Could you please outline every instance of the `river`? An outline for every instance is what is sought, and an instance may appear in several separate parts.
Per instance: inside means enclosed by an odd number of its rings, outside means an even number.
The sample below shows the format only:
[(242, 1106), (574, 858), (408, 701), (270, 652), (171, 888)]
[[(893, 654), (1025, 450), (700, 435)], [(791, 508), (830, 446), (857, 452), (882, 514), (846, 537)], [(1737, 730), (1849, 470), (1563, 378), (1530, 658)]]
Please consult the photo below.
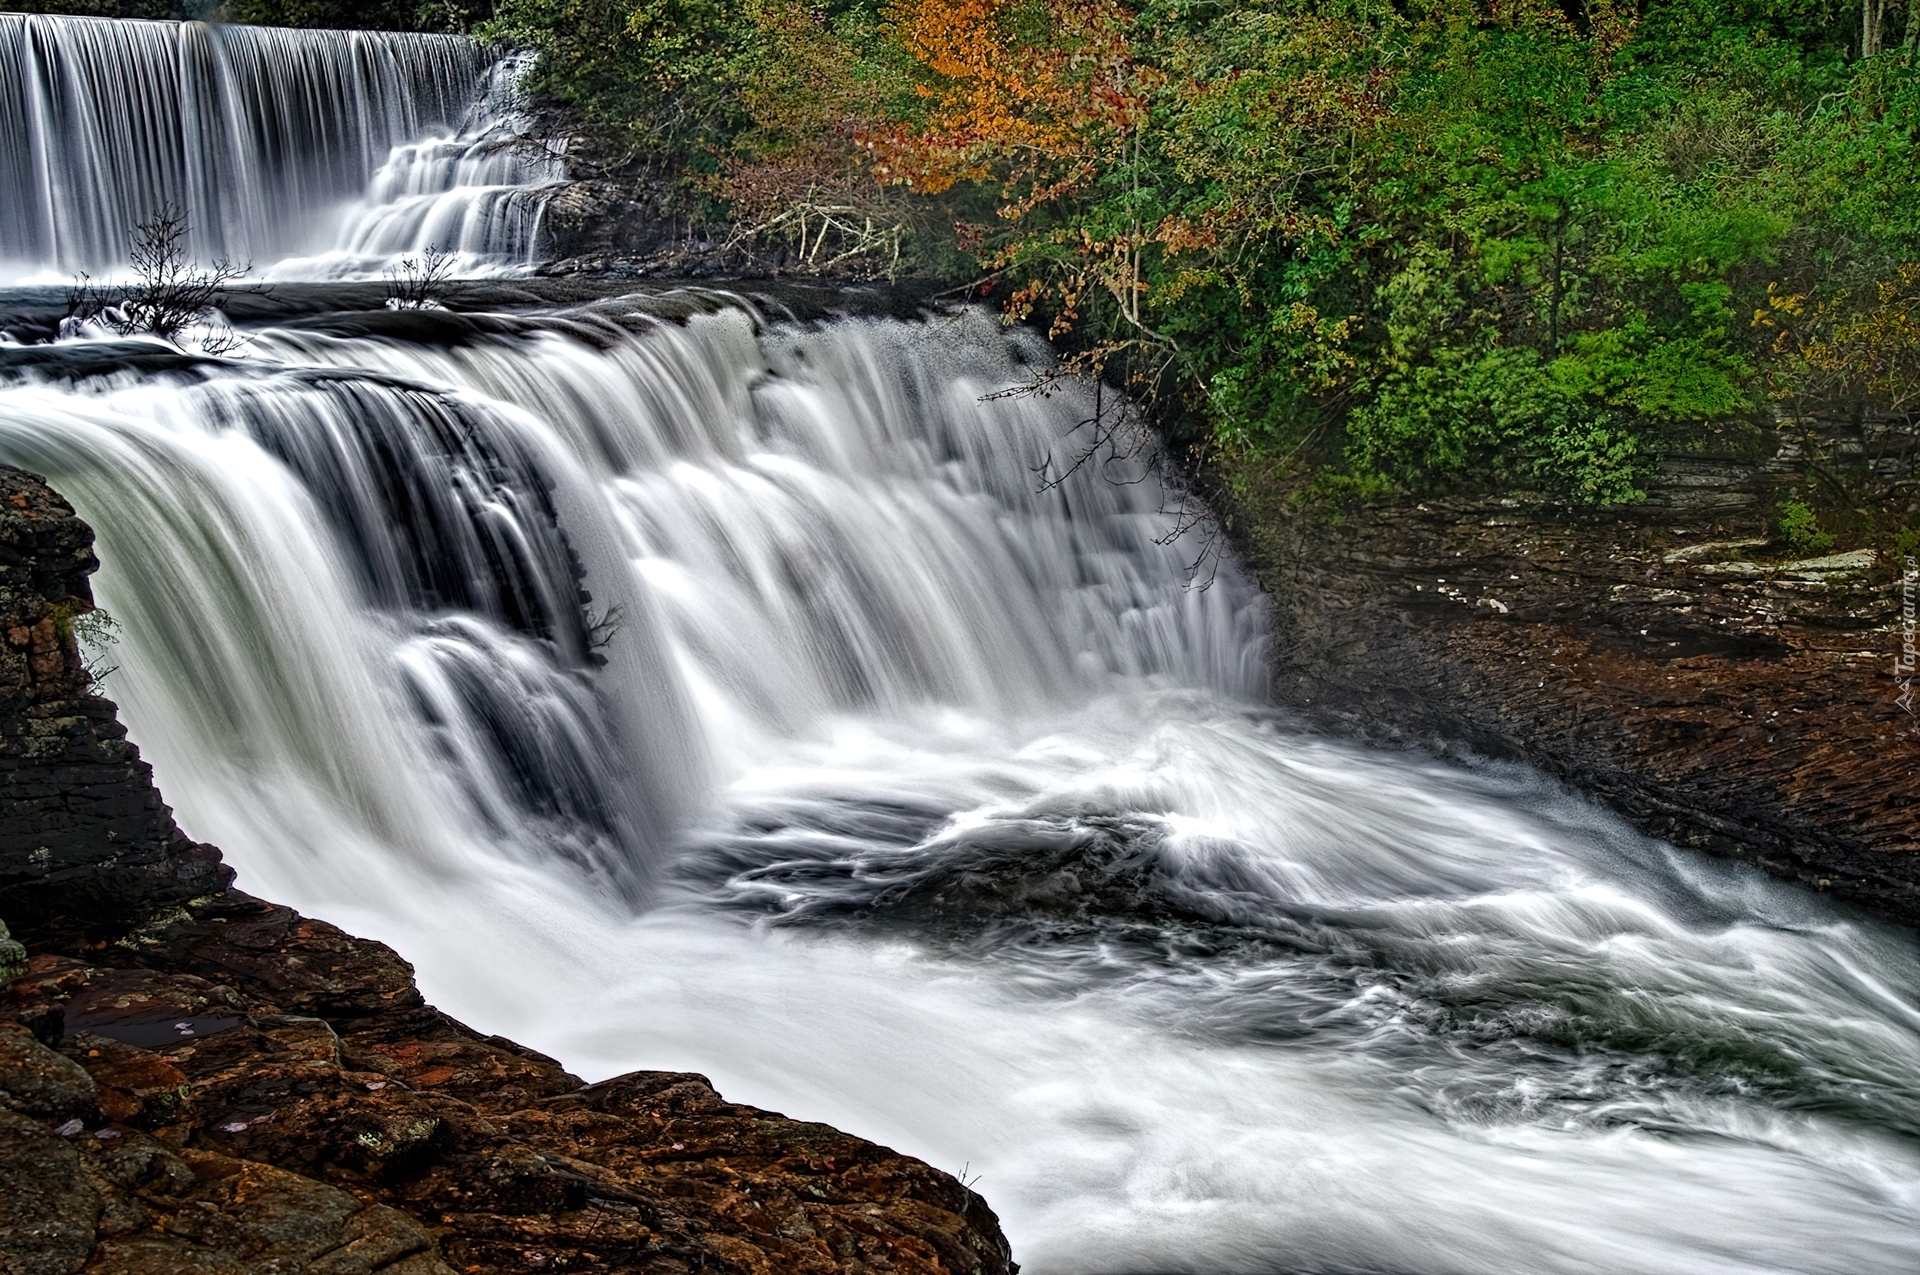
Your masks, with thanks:
[[(1371, 751), (1307, 732), (1265, 700), (1263, 600), (1229, 558), (1195, 571), (1176, 483), (1147, 463), (1115, 459), (1048, 486), (1040, 468), (1074, 452), (1095, 403), (1077, 390), (1008, 395), (1050, 360), (1043, 342), (982, 312), (804, 321), (712, 289), (515, 306), (480, 315), (350, 308), (243, 324), (241, 344), (213, 359), (84, 327), (54, 344), (0, 346), (0, 458), (45, 474), (99, 532), (98, 598), (122, 631), (95, 664), (187, 831), (222, 846), (245, 888), (395, 945), (440, 1007), (598, 1077), (642, 1066), (705, 1071), (729, 1098), (828, 1122), (962, 1173), (994, 1204), (1029, 1275), (1538, 1272), (1898, 1272), (1920, 1265), (1920, 956), (1913, 938), (1740, 867), (1663, 846), (1531, 772)], [(452, 244), (469, 274), (523, 271), (537, 254), (538, 190), (556, 174), (508, 146), (511, 68), (454, 41), (0, 17), (0, 47), (41, 86), (111, 56), (154, 76), (209, 48), (216, 134), (251, 74), (327, 119), (389, 89), (386, 130), (348, 154), (309, 119), (298, 143), (201, 182), (313, 189), (301, 228), (238, 229), (188, 182), (164, 139), (81, 169), (117, 125), (80, 87), (0, 103), (0, 160), (66, 194), (0, 232), (17, 280), (110, 267), (120, 222), (74, 213), (151, 188), (196, 211), (214, 255), (245, 255), (285, 278), (375, 277), (402, 254)]]

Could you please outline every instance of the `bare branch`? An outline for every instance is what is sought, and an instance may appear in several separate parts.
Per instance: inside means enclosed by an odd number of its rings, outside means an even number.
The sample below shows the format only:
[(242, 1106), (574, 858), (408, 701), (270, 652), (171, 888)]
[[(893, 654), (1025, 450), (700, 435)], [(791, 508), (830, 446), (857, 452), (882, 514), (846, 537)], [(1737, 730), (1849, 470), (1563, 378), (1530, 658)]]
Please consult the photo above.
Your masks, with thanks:
[(1222, 526), (1213, 512), (1180, 481), (1159, 437), (1137, 405), (1104, 383), (1104, 351), (1095, 351), (1039, 371), (1031, 381), (980, 396), (982, 402), (1028, 397), (1050, 397), (1067, 383), (1093, 385), (1093, 413), (1077, 422), (1062, 436), (1061, 442), (1072, 446), (1064, 458), (1051, 452), (1033, 467), (1041, 492), (1053, 491), (1088, 469), (1113, 486), (1133, 486), (1157, 475), (1162, 485), (1161, 516), (1172, 519), (1169, 528), (1154, 540), (1163, 547), (1198, 533), (1197, 550), (1186, 570), (1186, 587), (1203, 591), (1213, 584), (1227, 543)]
[(411, 255), (402, 258), (382, 275), (386, 282), (386, 308), (391, 309), (442, 309), (455, 292), (454, 281), (455, 260), (453, 254), (435, 245), (429, 245), (419, 257)]
[[(78, 274), (67, 295), (67, 315), (63, 325), (97, 323), (120, 335), (151, 334), (178, 346), (184, 334), (197, 325), (206, 329), (195, 342), (204, 354), (225, 354), (243, 345), (245, 339), (231, 329), (211, 330), (218, 313), (213, 301), (250, 269), (221, 258), (208, 266), (195, 265), (187, 255), (189, 225), (182, 211), (171, 205), (164, 205), (136, 226), (130, 260), (135, 280), (125, 284), (96, 286), (86, 273)], [(263, 294), (265, 287), (255, 284), (241, 290)]]

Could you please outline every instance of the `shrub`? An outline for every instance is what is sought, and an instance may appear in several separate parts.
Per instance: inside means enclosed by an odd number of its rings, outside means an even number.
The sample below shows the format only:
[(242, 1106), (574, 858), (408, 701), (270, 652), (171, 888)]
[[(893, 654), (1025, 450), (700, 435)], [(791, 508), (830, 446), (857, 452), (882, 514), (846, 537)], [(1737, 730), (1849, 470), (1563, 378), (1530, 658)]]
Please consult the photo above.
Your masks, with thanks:
[(1356, 473), (1377, 473), (1411, 489), (1517, 484), (1545, 487), (1582, 504), (1611, 504), (1641, 499), (1638, 477), (1644, 461), (1642, 443), (1592, 397), (1569, 390), (1534, 350), (1494, 347), (1475, 354), (1442, 350), (1435, 361), (1392, 376), (1371, 403), (1353, 411), (1347, 422), (1345, 460)]
[(1798, 496), (1787, 495), (1775, 505), (1774, 518), (1776, 530), (1792, 552), (1799, 554), (1823, 553), (1833, 547), (1835, 540), (1833, 535), (1821, 530), (1817, 514)]

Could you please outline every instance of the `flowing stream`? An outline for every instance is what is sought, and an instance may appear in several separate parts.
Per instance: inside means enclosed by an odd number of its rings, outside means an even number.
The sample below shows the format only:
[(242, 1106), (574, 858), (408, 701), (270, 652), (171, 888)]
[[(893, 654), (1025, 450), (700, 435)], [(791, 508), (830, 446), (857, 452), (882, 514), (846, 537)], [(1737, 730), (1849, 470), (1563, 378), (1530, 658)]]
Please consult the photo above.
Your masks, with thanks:
[(602, 1075), (642, 1065), (706, 1070), (731, 1097), (833, 1122), (982, 1179), (1030, 1271), (1900, 1271), (1920, 1259), (1920, 966), (1912, 943), (1761, 878), (1654, 844), (1530, 776), (1370, 753), (1305, 735), (1260, 704), (1260, 600), (1230, 566), (1195, 590), (1152, 474), (1091, 474), (1041, 492), (1033, 472), (1088, 410), (1076, 397), (987, 399), (1028, 377), (1045, 350), (976, 313), (923, 323), (767, 324), (721, 297), (677, 323), (640, 299), (408, 333), (409, 317), (347, 316), (257, 333), (242, 357), (213, 363), (91, 342), (20, 348), (0, 405), (0, 456), (47, 474), (100, 532), (99, 598), (126, 628), (108, 684), (189, 830), (224, 846), (247, 887), (397, 944), (444, 1008)]
[(971, 311), (920, 321), (776, 322), (737, 298), (711, 292), (482, 315), (341, 312), (258, 329), (220, 360), (139, 341), (0, 346), (0, 459), (43, 472), (99, 532), (98, 597), (124, 628), (106, 684), (189, 833), (223, 846), (244, 887), (396, 945), (439, 1006), (599, 1077), (642, 1066), (705, 1071), (730, 1098), (832, 1123), (979, 1180), (1030, 1275), (1539, 1272), (1903, 1272), (1920, 1268), (1920, 956), (1913, 939), (1740, 868), (1670, 849), (1527, 772), (1376, 753), (1307, 734), (1264, 703), (1262, 599), (1230, 561), (1195, 588), (1163, 478), (1143, 466), (1094, 466), (1043, 489), (1037, 467), (1069, 453), (1092, 403), (1074, 392), (1005, 397), (1049, 357), (1038, 339)]

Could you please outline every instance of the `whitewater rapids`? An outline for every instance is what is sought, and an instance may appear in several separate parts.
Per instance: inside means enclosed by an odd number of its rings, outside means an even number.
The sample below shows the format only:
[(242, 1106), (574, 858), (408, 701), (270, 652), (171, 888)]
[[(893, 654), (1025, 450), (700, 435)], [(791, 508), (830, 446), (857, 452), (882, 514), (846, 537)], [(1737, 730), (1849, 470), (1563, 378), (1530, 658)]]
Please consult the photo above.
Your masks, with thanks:
[(770, 324), (720, 296), (680, 324), (641, 301), (424, 327), (354, 315), (256, 333), (241, 359), (102, 362), (85, 341), (17, 365), (0, 387), (0, 458), (44, 473), (99, 531), (99, 600), (126, 628), (108, 685), (186, 830), (223, 846), (242, 887), (394, 944), (442, 1009), (550, 1053), (590, 1079), (642, 1066), (705, 1071), (729, 1098), (829, 1122), (978, 1180), (1030, 1275), (1540, 1272), (1900, 1272), (1920, 1266), (1920, 954), (1911, 938), (1740, 868), (1671, 850), (1529, 773), (1376, 753), (1311, 736), (1262, 703), (1262, 601), (1230, 562), (1198, 590), (1158, 475), (1123, 463), (1044, 490), (1035, 475), (1093, 410), (1084, 396), (993, 397), (1031, 377), (1045, 349), (975, 313), (908, 323)]

